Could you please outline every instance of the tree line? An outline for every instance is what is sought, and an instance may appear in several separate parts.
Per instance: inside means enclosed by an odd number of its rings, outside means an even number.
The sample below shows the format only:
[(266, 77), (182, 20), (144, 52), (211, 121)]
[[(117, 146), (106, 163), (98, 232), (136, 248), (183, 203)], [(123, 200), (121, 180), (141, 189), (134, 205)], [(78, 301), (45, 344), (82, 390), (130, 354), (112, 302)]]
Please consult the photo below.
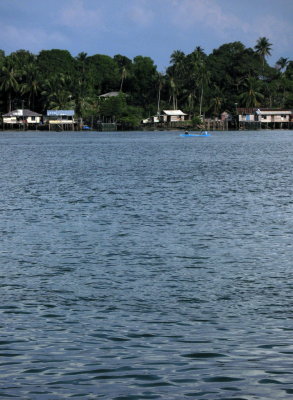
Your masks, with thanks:
[[(86, 121), (92, 118), (119, 122), (126, 127), (136, 127), (143, 118), (157, 114), (163, 109), (181, 109), (195, 118), (204, 115), (208, 117), (218, 117), (222, 111), (234, 112), (236, 103), (239, 107), (276, 107), (293, 108), (293, 62), (282, 56), (273, 67), (268, 64), (267, 57), (271, 55), (272, 45), (266, 37), (260, 37), (253, 48), (246, 48), (240, 41), (224, 44), (207, 55), (199, 45), (189, 55), (177, 49), (170, 55), (170, 64), (165, 72), (159, 72), (151, 57), (137, 56), (132, 60), (125, 56), (118, 54), (113, 57), (107, 55), (97, 54), (89, 56), (84, 51), (73, 57), (68, 50), (53, 49), (41, 51), (36, 55), (27, 50), (19, 50), (7, 55), (0, 49), (0, 113), (4, 113), (16, 108), (28, 108), (43, 114), (49, 109), (75, 109), (76, 115)], [(119, 95), (105, 100), (99, 96), (110, 91), (118, 91)]]

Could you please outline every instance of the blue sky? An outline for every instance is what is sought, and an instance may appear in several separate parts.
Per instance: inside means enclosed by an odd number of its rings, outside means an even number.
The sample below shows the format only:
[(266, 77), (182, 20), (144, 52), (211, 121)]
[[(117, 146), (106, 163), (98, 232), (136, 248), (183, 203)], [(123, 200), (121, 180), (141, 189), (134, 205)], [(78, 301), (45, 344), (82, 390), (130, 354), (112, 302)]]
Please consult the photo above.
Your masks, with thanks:
[(73, 56), (83, 51), (89, 55), (98, 54), (114, 55), (121, 54), (131, 58), (140, 55), (151, 57), (162, 73), (169, 64), (170, 56), (174, 50), (180, 50), (187, 54), (194, 50), (195, 46), (201, 46), (207, 54), (224, 43), (240, 41), (247, 47), (254, 47), (258, 38), (264, 36), (268, 38), (273, 45), (272, 54), (268, 61), (271, 66), (282, 56), (293, 60), (293, 0), (248, 0), (244, 1), (234, 0), (0, 0), (0, 48), (7, 54), (19, 49), (29, 50), (36, 54), (41, 50), (56, 48), (69, 50)]

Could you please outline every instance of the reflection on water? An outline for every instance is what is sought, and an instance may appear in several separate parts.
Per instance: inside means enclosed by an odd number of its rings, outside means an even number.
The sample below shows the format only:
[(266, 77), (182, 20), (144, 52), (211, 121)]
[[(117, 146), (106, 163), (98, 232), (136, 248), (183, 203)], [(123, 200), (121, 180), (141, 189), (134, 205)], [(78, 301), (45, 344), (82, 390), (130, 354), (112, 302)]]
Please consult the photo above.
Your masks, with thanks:
[(84, 133), (2, 132), (0, 136), (1, 170), (0, 212), (1, 252), (1, 285), (0, 398), (47, 400), (67, 398), (104, 399), (269, 399), (291, 399), (293, 394), (292, 377), (293, 332), (292, 317), (292, 238), (293, 228), (292, 205), (292, 131), (218, 132), (207, 138), (181, 138), (178, 132)]

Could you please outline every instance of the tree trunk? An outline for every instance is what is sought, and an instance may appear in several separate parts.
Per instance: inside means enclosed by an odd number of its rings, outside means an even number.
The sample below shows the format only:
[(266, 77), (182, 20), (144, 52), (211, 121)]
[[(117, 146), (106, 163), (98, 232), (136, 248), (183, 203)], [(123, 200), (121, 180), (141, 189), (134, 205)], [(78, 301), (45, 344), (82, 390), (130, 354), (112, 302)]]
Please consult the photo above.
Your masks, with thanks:
[(9, 90), (8, 97), (8, 112), (10, 112), (13, 110), (11, 109), (12, 107), (11, 108), (12, 102), (11, 97), (11, 93)]
[(160, 87), (158, 91), (158, 95), (157, 110), (157, 114), (159, 115), (160, 110), (160, 106), (161, 92)]
[(201, 118), (202, 111), (202, 107), (203, 93), (203, 83), (201, 89), (200, 104), (200, 108), (199, 113)]

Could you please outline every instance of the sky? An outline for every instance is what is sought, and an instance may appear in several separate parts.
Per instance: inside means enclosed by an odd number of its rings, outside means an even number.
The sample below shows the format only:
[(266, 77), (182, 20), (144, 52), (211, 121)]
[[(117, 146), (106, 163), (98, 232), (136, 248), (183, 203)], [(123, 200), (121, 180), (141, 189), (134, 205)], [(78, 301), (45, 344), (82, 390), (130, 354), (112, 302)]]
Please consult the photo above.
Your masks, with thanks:
[(208, 54), (225, 43), (240, 41), (247, 47), (254, 47), (259, 37), (267, 37), (272, 45), (272, 52), (267, 61), (272, 67), (281, 56), (293, 60), (293, 0), (114, 0), (0, 0), (0, 47), (7, 55), (16, 50), (25, 49), (37, 55), (40, 51), (54, 48), (69, 50), (74, 57), (85, 51), (89, 56), (95, 54), (104, 54), (112, 57), (118, 53), (131, 59), (139, 55), (151, 57), (161, 73), (170, 65), (170, 57), (174, 50), (180, 50), (189, 55), (198, 45)]

